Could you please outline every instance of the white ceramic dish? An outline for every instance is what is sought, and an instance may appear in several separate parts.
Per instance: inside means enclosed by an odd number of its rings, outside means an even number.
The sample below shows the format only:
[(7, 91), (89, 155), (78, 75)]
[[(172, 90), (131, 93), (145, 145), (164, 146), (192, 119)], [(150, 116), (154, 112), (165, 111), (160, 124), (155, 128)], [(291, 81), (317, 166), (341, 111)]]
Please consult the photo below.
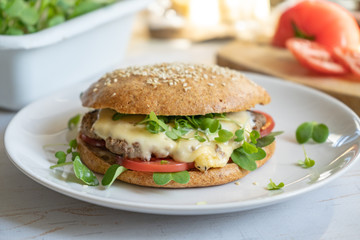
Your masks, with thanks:
[[(277, 138), (277, 149), (272, 159), (265, 165), (239, 181), (239, 185), (233, 183), (214, 187), (194, 189), (181, 189), (169, 190), (141, 187), (118, 182), (106, 190), (102, 187), (87, 187), (78, 183), (70, 169), (64, 169), (50, 170), (49, 168), (55, 161), (54, 157), (44, 151), (43, 145), (51, 144), (66, 143), (66, 125), (69, 118), (77, 113), (87, 111), (81, 107), (78, 94), (86, 88), (88, 84), (78, 84), (69, 89), (40, 100), (21, 110), (13, 119), (7, 129), (5, 136), (5, 144), (9, 157), (17, 167), (32, 179), (49, 188), (64, 194), (81, 200), (108, 207), (138, 212), (162, 214), (187, 215), (210, 214), (232, 212), (255, 208), (280, 202), (320, 187), (330, 182), (350, 168), (359, 159), (360, 129), (360, 120), (348, 107), (332, 97), (306, 87), (260, 75), (248, 74), (250, 78), (259, 83), (267, 89), (272, 97), (272, 101), (269, 105), (256, 108), (269, 113), (274, 117), (276, 124), (275, 130), (282, 130), (286, 132)], [(297, 144), (294, 137), (296, 127), (304, 121), (316, 121), (325, 123), (329, 126), (331, 133), (326, 143), (321, 144), (309, 143), (305, 144), (305, 148), (309, 156), (317, 161), (312, 169), (304, 169), (296, 165), (298, 160), (304, 159), (304, 155), (301, 145)], [(275, 191), (265, 190), (270, 178), (277, 183), (281, 181), (287, 185), (281, 190)], [(200, 201), (205, 204), (199, 206)]]
[(119, 63), (125, 54), (131, 34), (132, 24), (135, 13), (144, 8), (152, 0), (123, 0), (116, 3), (70, 20), (62, 24), (36, 33), (20, 36), (8, 36), (0, 35), (0, 106), (9, 109), (19, 109), (37, 98), (47, 95), (54, 91), (71, 85), (108, 69)]

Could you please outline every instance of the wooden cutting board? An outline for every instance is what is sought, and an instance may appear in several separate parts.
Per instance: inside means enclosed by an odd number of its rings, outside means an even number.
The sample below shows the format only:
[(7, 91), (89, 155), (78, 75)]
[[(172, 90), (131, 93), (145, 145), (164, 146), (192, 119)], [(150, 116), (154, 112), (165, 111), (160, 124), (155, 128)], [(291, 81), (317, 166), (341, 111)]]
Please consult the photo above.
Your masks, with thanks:
[(360, 116), (360, 79), (356, 80), (353, 76), (349, 75), (337, 76), (326, 76), (315, 73), (301, 66), (288, 50), (280, 48), (273, 47), (267, 44), (258, 44), (237, 41), (227, 44), (219, 50), (217, 56), (217, 64), (231, 68), (240, 70), (256, 72), (278, 77), (282, 79), (306, 85), (327, 93), (342, 101), (355, 111)]

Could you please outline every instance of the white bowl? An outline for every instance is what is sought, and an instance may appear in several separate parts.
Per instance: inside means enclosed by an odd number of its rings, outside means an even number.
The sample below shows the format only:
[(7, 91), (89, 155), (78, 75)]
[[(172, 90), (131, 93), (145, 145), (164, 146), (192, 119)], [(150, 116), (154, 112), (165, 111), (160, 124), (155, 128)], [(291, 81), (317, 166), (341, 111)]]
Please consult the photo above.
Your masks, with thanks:
[(8, 36), (0, 35), (0, 107), (15, 110), (19, 109), (30, 102), (57, 89), (65, 87), (106, 70), (120, 62), (124, 56), (131, 33), (133, 19), (136, 13), (150, 3), (150, 0), (123, 0), (121, 1), (73, 19), (54, 27), (36, 33), (20, 36)]

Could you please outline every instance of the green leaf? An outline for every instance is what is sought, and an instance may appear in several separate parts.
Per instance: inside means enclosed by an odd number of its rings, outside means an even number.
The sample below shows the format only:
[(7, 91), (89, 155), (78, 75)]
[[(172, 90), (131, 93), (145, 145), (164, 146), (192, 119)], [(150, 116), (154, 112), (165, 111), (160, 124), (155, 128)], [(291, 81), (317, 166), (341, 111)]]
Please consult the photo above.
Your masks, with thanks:
[(103, 179), (102, 180), (102, 185), (105, 186), (111, 186), (118, 176), (119, 176), (128, 169), (126, 169), (126, 168), (117, 164), (114, 164), (109, 167), (104, 175)]
[(258, 139), (257, 140), (256, 146), (261, 148), (269, 145), (275, 140), (275, 137), (283, 133), (283, 131), (276, 131), (278, 132), (273, 132), (265, 136)]
[(5, 10), (9, 1), (7, 0), (0, 0), (0, 9)]
[(296, 139), (298, 142), (298, 143), (302, 144), (306, 142), (312, 137), (313, 127), (313, 123), (309, 122), (304, 122), (297, 128), (296, 133)]
[(196, 131), (195, 136), (194, 134), (194, 138), (198, 140), (200, 142), (204, 142), (207, 140), (199, 135), (199, 131)]
[(79, 16), (97, 9), (101, 7), (103, 5), (94, 1), (80, 1), (78, 5), (76, 5), (72, 14), (71, 17), (72, 18)]
[(171, 173), (162, 173), (154, 172), (153, 174), (153, 178), (154, 182), (158, 185), (164, 185), (170, 182), (172, 179)]
[(74, 161), (77, 156), (80, 157), (80, 156), (79, 152), (72, 152), (72, 161)]
[(188, 171), (180, 171), (182, 172), (177, 172), (171, 173), (172, 179), (176, 182), (181, 184), (185, 184), (189, 182), (190, 180), (190, 175)]
[(328, 127), (324, 124), (320, 123), (322, 124), (318, 124), (314, 125), (312, 136), (313, 140), (318, 143), (322, 143), (326, 141), (329, 135), (329, 131)]
[(215, 141), (222, 143), (229, 141), (233, 136), (233, 133), (229, 131), (224, 129), (220, 129), (218, 133), (219, 137), (217, 137), (216, 136)]
[(24, 31), (22, 29), (13, 27), (9, 27), (6, 31), (5, 34), (8, 35), (15, 35), (13, 36), (18, 35), (23, 35), (24, 33)]
[(169, 137), (170, 139), (175, 140), (176, 140), (180, 137), (175, 130), (176, 129), (171, 129), (173, 130), (167, 130), (165, 133), (165, 135)]
[(327, 126), (325, 124), (321, 123), (320, 124), (315, 122), (304, 122), (297, 128), (296, 133), (296, 138), (299, 143), (302, 144), (306, 142), (311, 138), (316, 142), (318, 143), (322, 143), (326, 141), (329, 135), (329, 130)]
[(86, 184), (90, 186), (95, 186), (99, 185), (99, 183), (96, 177), (92, 171), (90, 170), (81, 162), (80, 157), (76, 157), (74, 161), (73, 162), (73, 166), (74, 172), (77, 178), (81, 180)]
[(18, 16), (24, 24), (29, 25), (33, 25), (37, 23), (39, 19), (39, 15), (36, 9), (32, 7), (27, 7), (21, 11), (21, 12), (20, 16)]
[(63, 163), (62, 163), (50, 166), (50, 169), (54, 169), (55, 168), (64, 166), (68, 165), (72, 165), (74, 163), (72, 162), (65, 162)]
[(149, 118), (152, 122), (153, 121), (159, 125), (159, 126), (165, 130), (169, 129), (168, 128), (168, 126), (161, 120), (159, 120), (154, 112), (152, 112), (149, 114)]
[(202, 120), (200, 124), (200, 128), (203, 130), (210, 129), (208, 130), (212, 133), (215, 133), (219, 128), (220, 127), (220, 123), (218, 119), (206, 118), (202, 119)]
[(151, 133), (156, 134), (160, 132), (164, 131), (164, 129), (160, 127), (160, 125), (155, 122), (151, 121), (147, 123), (146, 126), (146, 130), (150, 132)]
[(73, 130), (78, 124), (79, 123), (81, 118), (81, 114), (78, 114), (72, 117), (68, 120), (67, 126), (69, 130)]
[(62, 151), (59, 151), (55, 153), (55, 157), (58, 159), (57, 164), (60, 164), (66, 162), (66, 158), (67, 154), (66, 153)]
[(170, 173), (156, 172), (153, 173), (153, 178), (154, 182), (158, 185), (164, 185), (168, 183), (172, 180), (176, 182), (181, 184), (185, 184), (189, 182), (190, 178), (190, 175), (188, 171), (183, 171), (179, 172), (174, 172)]
[(266, 152), (261, 148), (257, 148), (258, 151), (254, 153), (253, 153), (250, 155), (252, 160), (255, 160), (256, 161), (264, 159), (266, 156)]
[(256, 169), (257, 169), (257, 165), (255, 161), (249, 157), (249, 155), (244, 152), (243, 148), (237, 148), (239, 149), (235, 149), (231, 155), (231, 157), (232, 161), (242, 168), (246, 170), (253, 171)]
[(258, 148), (253, 144), (249, 143), (245, 141), (242, 146), (242, 147), (247, 154), (252, 154), (258, 152)]
[(70, 148), (75, 150), (77, 147), (78, 146), (77, 141), (76, 139), (73, 139), (69, 142), (69, 146)]
[(305, 160), (303, 161), (299, 160), (298, 163), (301, 167), (305, 168), (309, 168), (315, 165), (315, 161), (314, 160), (309, 158), (307, 154), (303, 145), (302, 145), (305, 157)]
[(277, 190), (283, 188), (285, 186), (283, 182), (280, 182), (277, 186), (270, 178), (270, 182), (267, 186), (267, 189), (270, 190)]
[(64, 15), (59, 14), (57, 15), (56, 15), (52, 17), (47, 21), (47, 25), (48, 27), (52, 27), (60, 24), (66, 21), (66, 19)]
[(9, 1), (4, 12), (7, 16), (12, 17), (20, 17), (22, 12), (27, 6), (26, 2), (23, 0), (12, 0), (14, 1)]
[(309, 168), (315, 165), (315, 161), (309, 158), (305, 158), (305, 161), (300, 160), (298, 161), (298, 165), (304, 168)]
[(234, 141), (240, 142), (244, 140), (244, 129), (240, 129), (236, 131), (235, 133), (236, 139), (235, 137)]
[(253, 130), (250, 134), (250, 138), (252, 143), (255, 144), (257, 143), (257, 139), (260, 137), (260, 133), (257, 131)]

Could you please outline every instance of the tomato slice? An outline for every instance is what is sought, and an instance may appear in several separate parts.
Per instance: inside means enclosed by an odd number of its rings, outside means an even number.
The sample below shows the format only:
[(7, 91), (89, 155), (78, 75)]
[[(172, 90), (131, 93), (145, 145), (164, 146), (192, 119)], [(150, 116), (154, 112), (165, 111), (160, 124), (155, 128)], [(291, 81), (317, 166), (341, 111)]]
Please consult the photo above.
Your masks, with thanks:
[(188, 170), (194, 168), (194, 164), (192, 161), (191, 163), (177, 162), (171, 159), (157, 159), (155, 158), (150, 161), (144, 161), (140, 159), (124, 159), (122, 160), (122, 164), (125, 168), (130, 169), (135, 171), (150, 172), (178, 172)]
[(360, 77), (360, 51), (354, 49), (346, 48), (339, 48), (339, 47), (334, 49), (333, 54), (334, 59), (350, 70), (352, 73), (358, 77)]
[(309, 69), (320, 73), (329, 74), (342, 74), (347, 73), (347, 69), (340, 64), (339, 64), (334, 60), (329, 52), (325, 48), (318, 44), (314, 42), (308, 40), (295, 38), (292, 38), (286, 41), (287, 48), (288, 48), (299, 62), (305, 67)]
[(260, 132), (261, 137), (268, 135), (270, 133), (271, 133), (275, 126), (275, 123), (272, 117), (268, 114), (264, 112), (256, 110), (253, 111), (261, 114), (264, 115), (266, 119), (266, 123), (261, 127)]

